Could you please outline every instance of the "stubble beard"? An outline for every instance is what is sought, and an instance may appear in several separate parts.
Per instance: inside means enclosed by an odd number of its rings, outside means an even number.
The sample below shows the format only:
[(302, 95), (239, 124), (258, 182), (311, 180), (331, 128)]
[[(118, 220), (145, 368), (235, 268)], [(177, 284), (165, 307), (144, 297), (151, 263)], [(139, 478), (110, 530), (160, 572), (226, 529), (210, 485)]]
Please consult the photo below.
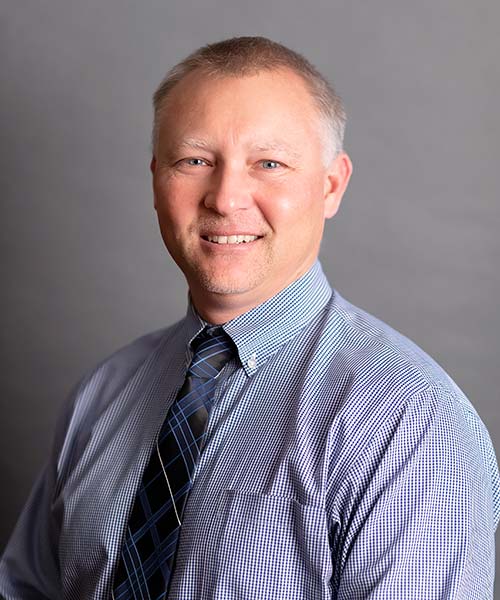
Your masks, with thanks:
[[(229, 295), (242, 294), (256, 288), (260, 284), (264, 281), (271, 268), (272, 261), (270, 257), (266, 255), (259, 261), (254, 264), (251, 269), (233, 274), (230, 263), (227, 269), (215, 268), (203, 268), (198, 264), (191, 265), (191, 272), (199, 288), (209, 293), (220, 295)], [(230, 260), (238, 261), (237, 257)]]
[[(236, 256), (227, 256), (224, 261), (218, 260), (216, 264), (211, 264), (205, 256), (198, 260), (196, 256), (184, 251), (183, 261), (186, 271), (180, 263), (179, 265), (185, 273), (189, 284), (194, 283), (200, 291), (220, 295), (227, 295), (242, 294), (256, 288), (269, 277), (272, 271), (273, 259), (271, 248), (267, 247), (257, 256), (240, 257)], [(242, 267), (238, 268), (240, 262)], [(226, 262), (227, 267), (223, 268)]]
[[(263, 246), (256, 252), (251, 252), (249, 256), (240, 257), (237, 253), (224, 257), (212, 257), (204, 254), (193, 240), (198, 238), (201, 227), (197, 222), (190, 227), (188, 237), (191, 242), (183, 243), (179, 238), (174, 246), (177, 252), (172, 252), (167, 243), (167, 236), (163, 236), (167, 248), (172, 257), (184, 274), (190, 289), (195, 288), (201, 293), (209, 293), (223, 296), (228, 295), (242, 294), (254, 289), (271, 276), (274, 262), (274, 248), (266, 239), (257, 242)], [(204, 221), (202, 228), (208, 229), (217, 227), (218, 220)], [(242, 268), (237, 268), (240, 263)]]

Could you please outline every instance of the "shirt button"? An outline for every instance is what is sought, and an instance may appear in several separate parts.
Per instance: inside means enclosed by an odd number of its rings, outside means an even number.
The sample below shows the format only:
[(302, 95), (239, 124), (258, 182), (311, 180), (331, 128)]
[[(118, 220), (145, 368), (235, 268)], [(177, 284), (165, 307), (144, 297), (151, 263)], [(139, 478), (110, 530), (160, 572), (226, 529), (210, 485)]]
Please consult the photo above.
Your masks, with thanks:
[(254, 354), (252, 354), (248, 360), (247, 362), (247, 366), (251, 369), (252, 369), (256, 368), (257, 364), (256, 355)]

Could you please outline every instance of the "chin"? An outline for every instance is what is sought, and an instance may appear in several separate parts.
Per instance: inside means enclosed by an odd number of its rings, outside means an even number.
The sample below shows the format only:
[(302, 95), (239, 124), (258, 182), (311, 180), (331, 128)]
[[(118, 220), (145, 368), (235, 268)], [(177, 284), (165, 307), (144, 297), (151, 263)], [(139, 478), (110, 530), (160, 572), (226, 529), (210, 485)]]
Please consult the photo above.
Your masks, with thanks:
[(222, 273), (206, 272), (202, 272), (198, 271), (194, 277), (193, 282), (199, 289), (211, 294), (228, 295), (242, 294), (248, 292), (258, 286), (261, 280), (259, 276), (254, 273), (231, 273), (226, 271)]
[(228, 295), (241, 294), (249, 291), (253, 287), (248, 280), (244, 281), (234, 278), (235, 279), (227, 278), (212, 278), (208, 277), (199, 281), (200, 288), (210, 293), (222, 295)]

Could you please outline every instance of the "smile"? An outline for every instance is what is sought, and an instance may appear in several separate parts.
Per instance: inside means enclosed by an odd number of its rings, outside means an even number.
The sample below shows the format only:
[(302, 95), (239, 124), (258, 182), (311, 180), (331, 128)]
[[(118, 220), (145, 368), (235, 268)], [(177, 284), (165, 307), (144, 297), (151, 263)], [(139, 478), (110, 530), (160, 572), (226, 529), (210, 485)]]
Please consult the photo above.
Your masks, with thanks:
[(210, 235), (206, 236), (203, 236), (203, 238), (210, 242), (218, 244), (236, 244), (247, 243), (255, 241), (259, 237), (254, 235), (237, 235), (221, 236)]

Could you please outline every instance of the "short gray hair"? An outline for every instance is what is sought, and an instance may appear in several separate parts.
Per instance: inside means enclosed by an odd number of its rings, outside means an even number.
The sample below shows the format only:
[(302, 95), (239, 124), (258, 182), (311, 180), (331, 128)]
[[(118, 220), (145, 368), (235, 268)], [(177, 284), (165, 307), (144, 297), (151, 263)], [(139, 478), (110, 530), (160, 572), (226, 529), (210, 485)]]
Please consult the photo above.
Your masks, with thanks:
[(236, 37), (201, 47), (171, 69), (164, 78), (154, 94), (153, 99), (154, 120), (153, 124), (152, 141), (153, 150), (156, 148), (159, 134), (159, 123), (161, 110), (167, 97), (174, 87), (186, 76), (196, 70), (213, 77), (222, 76), (244, 77), (256, 74), (262, 71), (272, 71), (282, 68), (289, 68), (303, 79), (318, 109), (325, 141), (326, 161), (332, 160), (342, 149), (346, 120), (346, 116), (342, 101), (326, 78), (303, 56), (279, 43), (263, 37)]

